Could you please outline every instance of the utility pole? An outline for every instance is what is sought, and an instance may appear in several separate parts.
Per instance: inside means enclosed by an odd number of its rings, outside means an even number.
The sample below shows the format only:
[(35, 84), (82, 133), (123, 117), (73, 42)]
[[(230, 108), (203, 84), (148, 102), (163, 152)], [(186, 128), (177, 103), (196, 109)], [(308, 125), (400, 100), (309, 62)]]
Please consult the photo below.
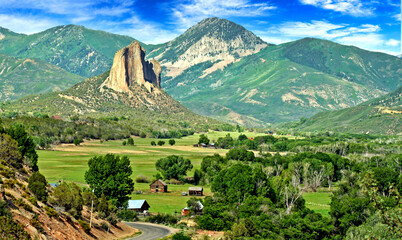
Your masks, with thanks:
[[(92, 221), (93, 209), (94, 199), (93, 201), (93, 196), (91, 196), (92, 201), (91, 206), (90, 222), (90, 228), (92, 228)], [(94, 190), (93, 188), (92, 192), (94, 193), (95, 188)]]

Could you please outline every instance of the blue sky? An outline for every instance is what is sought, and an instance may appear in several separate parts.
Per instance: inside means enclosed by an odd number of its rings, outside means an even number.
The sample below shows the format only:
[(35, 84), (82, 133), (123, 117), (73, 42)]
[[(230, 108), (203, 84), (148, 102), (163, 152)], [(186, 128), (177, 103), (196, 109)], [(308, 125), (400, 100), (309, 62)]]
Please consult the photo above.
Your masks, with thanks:
[(245, 27), (268, 42), (277, 44), (307, 37), (322, 38), (349, 45), (354, 45), (365, 49), (393, 54), (401, 54), (401, 11), (400, 0), (268, 0), (264, 1), (260, 0), (0, 0), (0, 26), (4, 27), (16, 32), (29, 34), (38, 32), (58, 25), (73, 24), (82, 25), (86, 27), (131, 36), (146, 43), (162, 43), (173, 39), (204, 18), (214, 16), (231, 20)]

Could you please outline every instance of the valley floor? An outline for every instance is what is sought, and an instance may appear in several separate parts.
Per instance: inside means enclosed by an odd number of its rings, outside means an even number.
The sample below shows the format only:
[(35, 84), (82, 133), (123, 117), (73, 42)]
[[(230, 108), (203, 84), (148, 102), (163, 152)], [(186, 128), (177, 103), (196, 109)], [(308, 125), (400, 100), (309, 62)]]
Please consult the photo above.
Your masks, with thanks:
[[(166, 157), (170, 155), (179, 155), (184, 157), (190, 159), (194, 166), (187, 176), (192, 176), (195, 169), (199, 169), (201, 164), (202, 159), (206, 156), (216, 154), (225, 155), (228, 150), (224, 149), (202, 148), (192, 146), (198, 142), (199, 133), (179, 139), (175, 139), (176, 144), (171, 147), (168, 143), (168, 139), (162, 139), (166, 142), (164, 146), (151, 146), (151, 141), (157, 142), (161, 139), (143, 138), (134, 138), (135, 146), (123, 146), (121, 140), (101, 142), (97, 140), (83, 142), (79, 147), (72, 144), (63, 144), (54, 146), (52, 150), (46, 150), (38, 151), (39, 157), (38, 165), (42, 172), (50, 183), (55, 183), (59, 181), (72, 181), (85, 186), (84, 174), (88, 167), (87, 163), (90, 158), (97, 155), (103, 155), (109, 153), (113, 153), (128, 156), (132, 165), (134, 179), (141, 174), (152, 180), (157, 172), (155, 168), (155, 163), (158, 159)], [(193, 186), (189, 184), (180, 185), (168, 184), (168, 193), (149, 193), (149, 183), (135, 183), (135, 194), (131, 195), (131, 199), (145, 199), (149, 203), (151, 207), (149, 211), (154, 213), (158, 212), (161, 213), (180, 214), (180, 210), (185, 207), (187, 202), (192, 197), (188, 196), (182, 196), (182, 192), (188, 192), (188, 187)], [(326, 192), (314, 192), (304, 194), (307, 206), (312, 209), (328, 217), (330, 197), (330, 193)], [(234, 132), (209, 132), (207, 135), (211, 142), (229, 134), (236, 139), (240, 133)], [(211, 196), (212, 194), (208, 186), (204, 186), (204, 196)], [(254, 133), (244, 133), (249, 137), (255, 137), (264, 134)]]

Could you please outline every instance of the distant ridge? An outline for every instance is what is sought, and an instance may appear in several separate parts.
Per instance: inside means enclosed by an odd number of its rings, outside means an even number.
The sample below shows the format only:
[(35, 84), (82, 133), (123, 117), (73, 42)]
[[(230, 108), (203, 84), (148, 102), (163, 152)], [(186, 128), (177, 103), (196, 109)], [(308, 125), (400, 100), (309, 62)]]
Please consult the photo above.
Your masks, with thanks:
[(368, 101), (357, 106), (336, 111), (324, 112), (319, 113), (304, 122), (299, 124), (295, 129), (302, 131), (329, 131), (342, 132), (359, 133), (402, 135), (402, 87), (399, 87), (398, 89), (384, 96)]

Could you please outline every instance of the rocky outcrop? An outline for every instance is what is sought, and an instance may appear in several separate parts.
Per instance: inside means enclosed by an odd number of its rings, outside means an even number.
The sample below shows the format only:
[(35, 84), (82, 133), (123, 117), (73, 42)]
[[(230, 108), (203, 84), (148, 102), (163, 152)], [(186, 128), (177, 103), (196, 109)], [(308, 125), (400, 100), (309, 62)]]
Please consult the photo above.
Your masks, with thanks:
[(149, 61), (145, 61), (145, 49), (141, 47), (139, 42), (135, 41), (128, 46), (116, 52), (111, 70), (109, 76), (101, 86), (101, 91), (104, 85), (105, 86), (119, 92), (128, 92), (133, 84), (143, 85), (150, 92), (156, 87), (160, 88), (160, 83), (161, 67), (158, 61), (154, 60)]

